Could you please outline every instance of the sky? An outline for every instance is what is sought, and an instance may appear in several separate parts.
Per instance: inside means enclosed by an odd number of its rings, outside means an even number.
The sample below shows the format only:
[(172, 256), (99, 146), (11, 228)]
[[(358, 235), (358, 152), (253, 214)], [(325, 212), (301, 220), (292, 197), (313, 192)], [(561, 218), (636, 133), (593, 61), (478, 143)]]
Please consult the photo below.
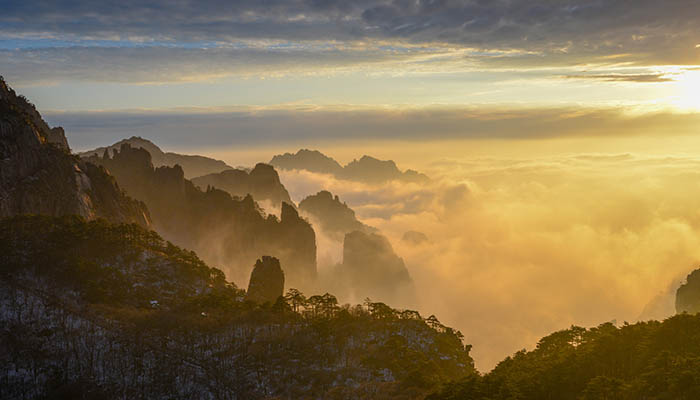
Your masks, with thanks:
[[(0, 0), (0, 76), (37, 106), (50, 124), (63, 126), (73, 150), (87, 150), (135, 135), (146, 137), (168, 151), (214, 156), (235, 166), (267, 161), (275, 154), (306, 148), (318, 149), (345, 163), (364, 154), (398, 161), (400, 168), (416, 168), (432, 177), (426, 186), (392, 184), (378, 187), (336, 181), (332, 177), (294, 172), (282, 172), (283, 181), (296, 201), (325, 187), (342, 197), (365, 223), (378, 227), (388, 236), (420, 288), (419, 310), (461, 330), (473, 346), (478, 368), (486, 371), (509, 353), (533, 346), (539, 337), (574, 324), (593, 326), (606, 321), (661, 318), (673, 312), (668, 299), (686, 273), (700, 263), (700, 221), (694, 199), (700, 198), (700, 2), (693, 0), (309, 0), (177, 1)], [(407, 229), (425, 232), (432, 242), (419, 247), (403, 245), (400, 238)]]
[[(74, 147), (83, 150), (113, 139), (110, 130), (136, 131), (182, 124), (202, 126), (196, 141), (201, 147), (242, 146), (253, 135), (258, 146), (328, 135), (328, 121), (347, 111), (350, 119), (369, 109), (379, 121), (383, 110), (398, 126), (370, 121), (350, 133), (392, 139), (417, 118), (434, 118), (433, 112), (450, 113), (449, 122), (434, 127), (421, 124), (409, 134), (411, 140), (463, 139), (507, 136), (525, 138), (573, 134), (570, 129), (533, 132), (536, 123), (555, 125), (572, 112), (585, 112), (604, 124), (619, 124), (620, 114), (641, 113), (649, 115), (694, 114), (700, 109), (700, 28), (697, 23), (700, 3), (692, 0), (494, 0), (393, 0), (137, 1), (105, 2), (81, 0), (35, 1), (3, 0), (0, 18), (0, 73), (39, 106), (52, 122), (68, 127)], [(532, 118), (534, 109), (545, 114), (519, 133), (520, 119), (503, 119), (503, 112), (525, 112)], [(301, 109), (306, 112), (290, 124), (290, 132), (270, 133), (287, 117), (283, 114)], [(192, 145), (183, 132), (164, 139), (170, 147), (186, 148)], [(480, 129), (483, 122), (497, 119), (506, 127)], [(217, 114), (218, 124), (211, 123), (210, 114)], [(650, 133), (639, 128), (637, 134)]]

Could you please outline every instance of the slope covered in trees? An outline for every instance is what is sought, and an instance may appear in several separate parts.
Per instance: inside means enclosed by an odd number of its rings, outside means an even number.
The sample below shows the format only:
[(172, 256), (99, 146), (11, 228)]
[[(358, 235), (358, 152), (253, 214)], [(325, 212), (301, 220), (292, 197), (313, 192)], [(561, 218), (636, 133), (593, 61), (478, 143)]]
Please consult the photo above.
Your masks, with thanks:
[(193, 253), (179, 248), (137, 225), (112, 225), (102, 220), (88, 222), (81, 218), (26, 216), (0, 220), (0, 398), (89, 398), (112, 399), (156, 398), (221, 398), (225, 399), (296, 398), (346, 399), (351, 398), (420, 398), (443, 383), (475, 374), (471, 358), (460, 333), (444, 326), (433, 316), (424, 320), (416, 311), (397, 311), (382, 303), (367, 302), (364, 306), (341, 306), (331, 294), (307, 297), (293, 289), (274, 303), (258, 304), (244, 300), (246, 293), (224, 279), (222, 271), (207, 266)]
[(521, 351), (499, 363), (494, 370), (483, 376), (473, 375), (454, 383), (449, 384), (427, 398), (431, 400), (473, 400), (510, 399), (537, 400), (546, 399), (571, 400), (630, 399), (667, 400), (700, 399), (700, 315), (680, 314), (661, 322), (651, 321), (617, 327), (610, 322), (591, 329), (576, 327), (554, 333), (540, 340), (534, 351)]

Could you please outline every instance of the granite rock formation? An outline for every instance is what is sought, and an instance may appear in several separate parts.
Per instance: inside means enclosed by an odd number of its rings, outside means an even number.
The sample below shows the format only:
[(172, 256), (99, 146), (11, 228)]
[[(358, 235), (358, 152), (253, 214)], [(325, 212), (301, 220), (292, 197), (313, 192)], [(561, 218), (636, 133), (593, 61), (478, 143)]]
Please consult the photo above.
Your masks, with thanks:
[(23, 97), (17, 95), (0, 77), (0, 218), (23, 214), (39, 214), (55, 216), (78, 215), (88, 219), (103, 218), (115, 222), (130, 222), (148, 226), (150, 222), (148, 211), (144, 205), (124, 195), (113, 178), (103, 169), (82, 160), (71, 154), (63, 129), (59, 127), (50, 128), (32, 104)]
[(230, 280), (245, 281), (255, 260), (264, 255), (276, 256), (285, 266), (288, 281), (301, 288), (308, 287), (316, 278), (316, 248), (315, 233), (308, 222), (300, 218), (293, 206), (282, 202), (280, 219), (273, 215), (265, 215), (250, 194), (243, 198), (233, 198), (229, 193), (211, 187), (203, 192), (184, 176), (184, 170), (179, 166), (154, 168), (149, 151), (123, 144), (121, 149), (105, 157), (93, 156), (86, 159), (108, 169), (130, 195), (144, 202), (151, 210), (154, 228), (167, 239), (179, 245), (193, 250), (208, 263), (224, 269)]
[(333, 238), (339, 240), (343, 240), (345, 234), (355, 231), (369, 232), (373, 232), (375, 229), (368, 226), (357, 220), (355, 213), (346, 203), (340, 201), (339, 196), (333, 196), (330, 192), (323, 190), (314, 195), (308, 196), (299, 203), (299, 210), (310, 217), (320, 225), (321, 230)]
[(284, 273), (277, 258), (263, 255), (262, 259), (257, 260), (251, 274), (246, 296), (246, 300), (261, 304), (268, 303), (275, 303), (278, 298), (284, 294), (284, 284), (285, 278)]
[(278, 173), (270, 164), (258, 163), (250, 172), (240, 169), (232, 169), (206, 175), (191, 179), (195, 185), (204, 190), (209, 186), (226, 191), (233, 196), (240, 197), (244, 197), (249, 194), (257, 201), (269, 201), (273, 207), (280, 207), (282, 202), (293, 204), (288, 192), (280, 180)]
[(686, 282), (679, 287), (676, 292), (676, 300), (675, 302), (676, 312), (680, 314), (686, 312), (692, 314), (700, 312), (700, 268), (691, 272), (687, 277)]

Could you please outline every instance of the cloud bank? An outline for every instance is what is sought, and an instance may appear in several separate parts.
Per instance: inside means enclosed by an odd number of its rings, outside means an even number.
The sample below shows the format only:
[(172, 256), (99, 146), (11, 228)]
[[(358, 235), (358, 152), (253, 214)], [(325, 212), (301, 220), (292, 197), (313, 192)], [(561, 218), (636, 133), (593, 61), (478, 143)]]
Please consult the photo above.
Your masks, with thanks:
[[(420, 312), (437, 314), (443, 322), (459, 328), (473, 346), (478, 368), (488, 371), (496, 362), (522, 348), (532, 348), (540, 337), (573, 324), (591, 326), (607, 321), (632, 322), (639, 318), (664, 317), (673, 311), (667, 298), (681, 279), (700, 261), (700, 215), (697, 211), (700, 192), (700, 159), (689, 157), (654, 157), (623, 153), (619, 154), (589, 154), (523, 159), (497, 158), (464, 158), (435, 162), (425, 171), (434, 179), (432, 185), (402, 184), (397, 182), (379, 187), (335, 180), (331, 177), (306, 172), (284, 171), (280, 175), (295, 201), (324, 187), (337, 195), (357, 212), (358, 218), (387, 234), (415, 280)], [(409, 229), (425, 233), (430, 241), (417, 245), (400, 240)]]

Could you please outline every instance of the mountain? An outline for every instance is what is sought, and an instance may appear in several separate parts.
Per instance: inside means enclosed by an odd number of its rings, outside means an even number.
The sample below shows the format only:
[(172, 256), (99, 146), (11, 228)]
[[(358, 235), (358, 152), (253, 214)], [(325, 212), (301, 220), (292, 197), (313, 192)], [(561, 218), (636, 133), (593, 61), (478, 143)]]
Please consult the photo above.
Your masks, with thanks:
[(442, 384), (476, 374), (468, 347), (462, 344), (462, 334), (412, 310), (396, 310), (382, 303), (367, 302), (364, 306), (339, 305), (335, 297), (327, 293), (308, 297), (294, 289), (272, 306), (245, 301), (245, 292), (225, 280), (221, 270), (210, 268), (193, 253), (164, 241), (160, 236), (137, 225), (110, 224), (103, 220), (89, 222), (79, 217), (21, 216), (0, 221), (0, 399), (136, 399), (157, 398), (180, 399), (297, 399), (420, 399)]
[(334, 266), (323, 269), (319, 277), (321, 287), (328, 288), (342, 298), (357, 301), (368, 298), (394, 304), (411, 305), (415, 303), (416, 296), (414, 283), (408, 271), (402, 258), (395, 253), (388, 239), (383, 235), (372, 232), (353, 231), (344, 236), (342, 261)]
[(628, 324), (618, 327), (611, 323), (606, 323), (590, 329), (573, 326), (569, 329), (557, 332), (541, 339), (533, 351), (522, 350), (503, 360), (490, 372), (482, 376), (473, 375), (444, 386), (426, 400), (445, 400), (468, 399), (476, 400), (509, 399), (535, 400), (548, 399), (570, 400), (633, 399), (661, 400), (666, 399), (700, 399), (700, 315), (681, 314), (661, 322), (653, 321)]
[(292, 205), (294, 204), (290, 197), (289, 193), (281, 182), (277, 172), (270, 164), (258, 163), (250, 172), (240, 169), (231, 169), (194, 178), (192, 181), (195, 185), (204, 190), (209, 186), (226, 191), (233, 196), (240, 197), (244, 197), (249, 194), (258, 202), (263, 201), (270, 202), (273, 207), (279, 208), (282, 202)]
[(681, 313), (685, 312), (694, 314), (700, 312), (700, 269), (698, 269), (693, 271), (687, 276), (686, 281), (677, 289), (676, 294), (675, 308), (677, 313)]
[(0, 76), (0, 217), (4, 217), (22, 214), (68, 215), (75, 214), (89, 219), (102, 218), (117, 222), (134, 222), (145, 226), (149, 225), (149, 213), (144, 205), (124, 195), (113, 178), (103, 169), (80, 159), (71, 154), (63, 129), (59, 127), (50, 128), (32, 104), (22, 96), (18, 96)]
[(268, 256), (264, 256), (257, 260), (251, 275), (246, 296), (246, 300), (262, 304), (267, 303), (274, 304), (278, 298), (284, 294), (284, 273), (277, 258)]
[(288, 153), (281, 155), (274, 155), (269, 164), (281, 169), (290, 170), (296, 169), (301, 170), (307, 170), (312, 172), (328, 174), (334, 175), (338, 175), (342, 172), (343, 168), (338, 162), (316, 150), (300, 149), (296, 154)]
[(345, 203), (340, 201), (338, 196), (334, 196), (329, 192), (324, 190), (317, 193), (318, 194), (308, 196), (299, 203), (299, 210), (310, 217), (319, 224), (321, 229), (326, 233), (339, 240), (343, 240), (345, 234), (354, 231), (372, 232), (376, 230), (358, 221), (353, 210)]
[(230, 279), (243, 282), (249, 277), (251, 265), (263, 255), (270, 255), (278, 258), (284, 266), (289, 283), (297, 287), (308, 287), (316, 278), (316, 249), (315, 234), (310, 224), (301, 218), (293, 206), (282, 202), (280, 219), (273, 215), (265, 216), (251, 196), (243, 198), (232, 198), (230, 194), (222, 190), (211, 188), (205, 191), (198, 188), (189, 180), (185, 178), (183, 169), (179, 166), (154, 168), (149, 152), (141, 148), (134, 148), (126, 143), (110, 157), (91, 156), (85, 159), (107, 168), (129, 195), (144, 202), (151, 211), (154, 229), (167, 239), (181, 246), (195, 250), (206, 262), (223, 267)]
[(358, 181), (370, 183), (380, 183), (395, 180), (407, 182), (412, 182), (423, 183), (429, 180), (427, 176), (410, 169), (403, 172), (399, 170), (394, 161), (389, 160), (384, 161), (365, 155), (358, 160), (354, 160), (344, 167), (342, 173), (339, 177), (342, 179)]
[(413, 170), (402, 171), (396, 166), (395, 162), (390, 160), (384, 161), (365, 155), (358, 160), (354, 160), (343, 167), (338, 162), (316, 150), (301, 149), (296, 154), (288, 153), (281, 155), (275, 155), (269, 163), (279, 169), (290, 170), (306, 170), (311, 172), (329, 174), (339, 179), (363, 182), (373, 184), (377, 184), (394, 180), (408, 182), (425, 183), (430, 179), (425, 175)]
[(128, 144), (134, 148), (142, 148), (148, 151), (151, 155), (152, 161), (155, 167), (180, 165), (184, 172), (186, 178), (190, 179), (192, 178), (228, 170), (233, 168), (222, 161), (198, 155), (186, 155), (169, 152), (163, 152), (159, 147), (149, 140), (140, 137), (134, 136), (133, 137), (122, 140), (108, 147), (100, 147), (96, 149), (79, 153), (80, 157), (87, 158), (94, 156), (103, 156), (106, 151), (112, 154), (115, 150), (119, 150), (123, 144)]

